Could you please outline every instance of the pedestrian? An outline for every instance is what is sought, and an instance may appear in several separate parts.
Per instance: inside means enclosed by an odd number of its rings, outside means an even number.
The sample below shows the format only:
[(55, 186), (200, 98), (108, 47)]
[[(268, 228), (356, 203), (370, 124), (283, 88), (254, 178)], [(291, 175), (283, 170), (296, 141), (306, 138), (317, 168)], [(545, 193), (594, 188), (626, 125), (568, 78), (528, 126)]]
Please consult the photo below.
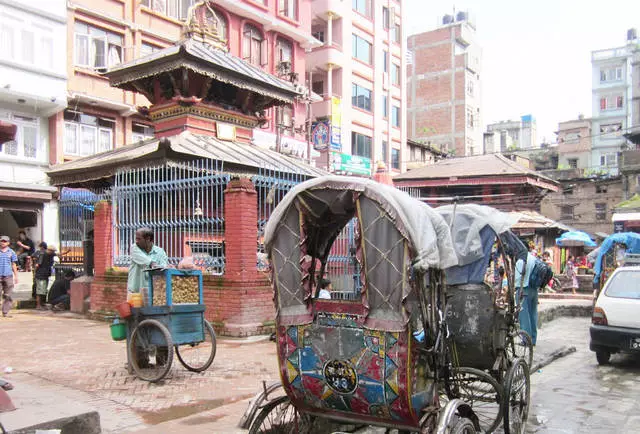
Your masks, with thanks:
[(38, 248), (34, 253), (32, 257), (32, 264), (35, 264), (32, 268), (32, 299), (35, 300), (37, 295), (36, 290), (37, 287), (35, 273), (36, 269), (36, 265), (38, 264), (40, 256), (46, 252), (47, 248), (47, 243), (43, 241), (43, 242), (39, 243)]
[(570, 255), (566, 264), (566, 273), (567, 277), (571, 279), (571, 284), (572, 294), (576, 294), (576, 292), (579, 287), (579, 282), (578, 282), (576, 266), (574, 259), (574, 256)]
[(26, 271), (26, 261), (28, 257), (32, 256), (35, 250), (35, 245), (33, 241), (27, 236), (25, 230), (20, 230), (18, 234), (18, 239), (16, 243), (17, 248), (18, 264), (20, 271)]
[(56, 248), (52, 245), (48, 245), (46, 251), (40, 255), (36, 267), (35, 277), (36, 279), (36, 310), (44, 310), (47, 297), (49, 280), (52, 273), (52, 269), (54, 262), (54, 258), (56, 254)]
[(330, 280), (325, 278), (321, 278), (319, 284), (319, 290), (317, 294), (317, 298), (320, 299), (331, 299), (332, 284)]
[(521, 307), (519, 314), (519, 318), (520, 328), (528, 333), (532, 340), (533, 345), (536, 346), (537, 334), (538, 310), (538, 288), (530, 288), (530, 278), (537, 258), (530, 252), (527, 252), (526, 263), (521, 258), (516, 262), (515, 271), (515, 282), (517, 290), (517, 299), (520, 303)]
[(48, 303), (54, 311), (59, 310), (68, 310), (70, 307), (70, 297), (69, 293), (71, 281), (76, 277), (75, 272), (70, 269), (64, 271), (63, 277), (55, 279), (49, 290), (48, 297)]
[(0, 238), (0, 291), (2, 294), (3, 303), (2, 304), (2, 313), (3, 317), (10, 317), (9, 313), (12, 307), (12, 297), (14, 285), (18, 284), (18, 272), (17, 265), (18, 259), (16, 253), (9, 247), (10, 239), (7, 235), (2, 235)]
[[(554, 286), (554, 282), (553, 278), (547, 282), (543, 287), (543, 292), (554, 293), (557, 291), (552, 287)], [(550, 255), (549, 251), (544, 251), (542, 255), (542, 259), (544, 263), (548, 265), (551, 268), (553, 268), (553, 264)]]
[(135, 234), (135, 243), (130, 247), (131, 264), (129, 268), (127, 286), (127, 291), (129, 294), (134, 293), (139, 293), (148, 294), (148, 283), (149, 275), (144, 270), (149, 268), (164, 267), (168, 266), (168, 258), (166, 252), (160, 247), (154, 244), (154, 235), (152, 230), (148, 228), (139, 228)]

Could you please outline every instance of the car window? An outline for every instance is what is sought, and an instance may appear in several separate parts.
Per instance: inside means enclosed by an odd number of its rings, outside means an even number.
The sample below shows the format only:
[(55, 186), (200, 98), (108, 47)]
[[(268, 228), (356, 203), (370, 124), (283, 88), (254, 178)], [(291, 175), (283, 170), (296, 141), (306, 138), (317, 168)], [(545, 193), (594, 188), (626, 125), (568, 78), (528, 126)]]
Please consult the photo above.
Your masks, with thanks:
[(615, 274), (609, 280), (605, 293), (608, 297), (621, 298), (627, 298), (640, 299), (640, 271), (633, 271), (622, 271)]

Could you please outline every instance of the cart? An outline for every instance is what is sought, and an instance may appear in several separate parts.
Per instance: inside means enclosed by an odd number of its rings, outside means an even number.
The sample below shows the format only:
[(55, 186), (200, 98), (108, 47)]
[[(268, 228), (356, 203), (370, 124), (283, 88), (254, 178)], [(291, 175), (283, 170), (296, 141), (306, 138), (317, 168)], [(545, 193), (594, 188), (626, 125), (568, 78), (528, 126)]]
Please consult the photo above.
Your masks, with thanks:
[[(281, 382), (267, 386), (252, 400), (239, 425), (252, 433), (326, 433), (344, 430), (341, 424), (383, 426), (411, 432), (430, 433), (474, 433), (479, 430), (478, 419), (470, 405), (461, 399), (440, 400), (439, 392), (447, 378), (446, 325), (444, 311), (446, 296), (442, 270), (457, 263), (447, 225), (433, 209), (397, 189), (371, 181), (349, 177), (327, 176), (305, 182), (293, 188), (273, 211), (265, 230), (265, 244), (270, 260), (276, 307), (276, 341)], [(349, 254), (353, 260), (343, 261), (342, 276), (334, 274), (332, 299), (323, 299), (316, 295), (324, 279), (332, 249), (345, 233), (351, 233)]]
[(127, 355), (129, 372), (146, 381), (156, 382), (164, 378), (171, 369), (174, 351), (180, 362), (186, 369), (195, 372), (202, 372), (212, 364), (216, 353), (216, 336), (210, 323), (204, 319), (205, 307), (203, 303), (203, 280), (201, 270), (150, 269), (149, 292), (143, 307), (131, 309), (131, 314), (127, 319)]

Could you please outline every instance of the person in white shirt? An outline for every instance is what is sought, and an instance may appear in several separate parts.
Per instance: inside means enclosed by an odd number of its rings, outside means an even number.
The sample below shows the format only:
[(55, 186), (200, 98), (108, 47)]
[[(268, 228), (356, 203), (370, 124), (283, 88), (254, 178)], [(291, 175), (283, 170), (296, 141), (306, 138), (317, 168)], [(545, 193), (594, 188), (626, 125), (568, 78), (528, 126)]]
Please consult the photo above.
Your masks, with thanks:
[(317, 298), (320, 299), (331, 299), (332, 284), (330, 280), (326, 279), (322, 278), (324, 279), (320, 279), (319, 285), (320, 289)]

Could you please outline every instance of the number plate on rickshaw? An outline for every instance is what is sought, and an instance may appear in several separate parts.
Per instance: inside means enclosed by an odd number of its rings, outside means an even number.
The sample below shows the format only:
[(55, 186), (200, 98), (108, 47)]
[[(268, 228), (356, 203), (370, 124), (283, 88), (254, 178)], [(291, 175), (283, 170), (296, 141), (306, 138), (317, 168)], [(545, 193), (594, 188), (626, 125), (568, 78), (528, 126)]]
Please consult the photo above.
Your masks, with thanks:
[(635, 337), (637, 338), (631, 338), (630, 341), (630, 347), (629, 347), (631, 350), (640, 351), (640, 337)]
[(357, 386), (357, 376), (356, 371), (351, 363), (346, 360), (333, 360), (326, 363), (323, 371), (326, 382), (330, 388), (339, 393), (348, 394), (354, 392)]

